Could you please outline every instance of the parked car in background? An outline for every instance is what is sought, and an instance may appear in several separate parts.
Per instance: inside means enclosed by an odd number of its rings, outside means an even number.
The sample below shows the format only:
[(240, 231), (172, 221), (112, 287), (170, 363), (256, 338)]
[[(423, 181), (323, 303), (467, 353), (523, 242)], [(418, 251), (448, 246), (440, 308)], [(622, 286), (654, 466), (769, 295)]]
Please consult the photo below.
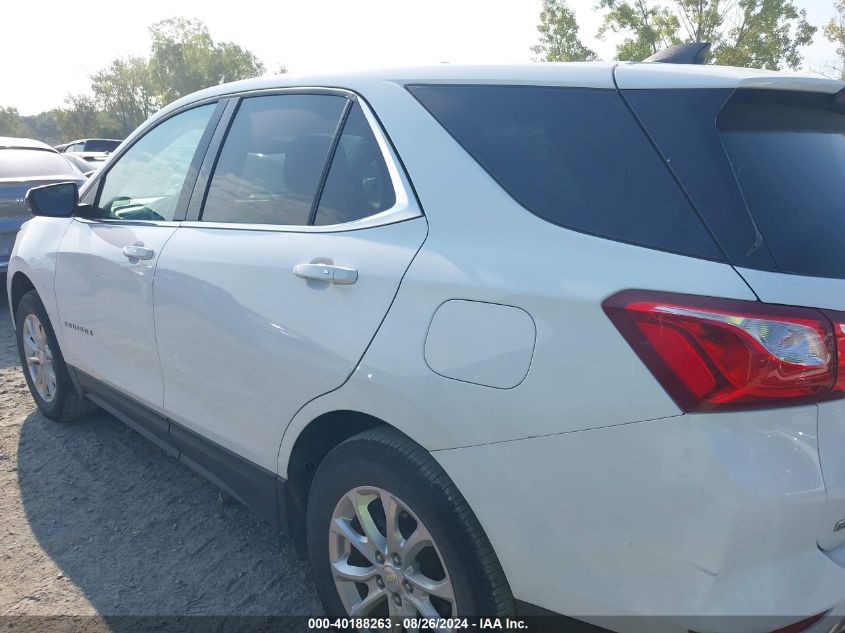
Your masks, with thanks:
[(72, 182), (80, 185), (86, 181), (83, 172), (64, 156), (48, 145), (36, 140), (22, 138), (0, 137), (0, 273), (5, 272), (18, 230), (23, 222), (32, 217), (25, 205), (25, 196), (28, 189), (35, 186), (60, 182)]
[(82, 172), (86, 177), (90, 177), (99, 167), (101, 163), (95, 163), (87, 161), (79, 155), (74, 153), (64, 153), (62, 156), (70, 162)]
[(82, 158), (96, 167), (102, 165), (111, 153), (119, 146), (122, 141), (114, 139), (79, 139), (63, 145), (62, 146), (61, 153), (73, 154)]
[(656, 631), (831, 631), (840, 626), (845, 600), (845, 260), (845, 83), (809, 75), (687, 64), (594, 62), (479, 67), (452, 65), (306, 77), (282, 75), (217, 86), (173, 102), (139, 129), (85, 186), (53, 185), (28, 192), (34, 214), (16, 241), (7, 287), (25, 376), (38, 409), (57, 422), (81, 416), (97, 403), (292, 535), (308, 556), (327, 616), (448, 618), (557, 612), (621, 629)]

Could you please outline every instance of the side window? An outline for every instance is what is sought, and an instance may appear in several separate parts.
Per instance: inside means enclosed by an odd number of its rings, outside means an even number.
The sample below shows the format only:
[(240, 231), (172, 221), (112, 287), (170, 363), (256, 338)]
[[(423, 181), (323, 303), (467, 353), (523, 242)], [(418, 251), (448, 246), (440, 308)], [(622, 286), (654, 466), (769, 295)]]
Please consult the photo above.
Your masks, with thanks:
[(315, 217), (314, 224), (321, 225), (339, 224), (361, 219), (389, 209), (396, 201), (394, 190), (386, 164), (373, 132), (360, 106), (356, 103), (350, 111), (336, 149)]
[(415, 85), (408, 89), (454, 138), (509, 195), (530, 212), (554, 224), (585, 233), (647, 247), (714, 260), (723, 260), (723, 255), (657, 153), (615, 90), (520, 86)]
[(216, 105), (210, 104), (186, 111), (170, 118), (155, 127), (131, 146), (108, 171), (103, 180), (96, 205), (99, 215), (104, 218), (155, 221), (172, 221), (191, 164), (202, 136)]
[(341, 116), (348, 99), (333, 95), (283, 94), (247, 98), (241, 103), (222, 147), (208, 190), (201, 219), (210, 222), (243, 223), (286, 225), (303, 225), (308, 223), (310, 212)]

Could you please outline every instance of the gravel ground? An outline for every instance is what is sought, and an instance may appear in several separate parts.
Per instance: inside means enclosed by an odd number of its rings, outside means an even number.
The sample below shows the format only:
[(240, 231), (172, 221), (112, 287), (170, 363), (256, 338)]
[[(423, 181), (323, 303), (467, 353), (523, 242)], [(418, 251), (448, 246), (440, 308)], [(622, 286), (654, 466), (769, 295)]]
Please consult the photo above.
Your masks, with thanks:
[(21, 372), (2, 279), (3, 289), (0, 293), (0, 616), (21, 615), (101, 616), (101, 622), (126, 616), (176, 615), (245, 616), (320, 614), (320, 608), (305, 564), (296, 557), (292, 541), (278, 534), (236, 502), (224, 503), (216, 488), (104, 412), (84, 421), (62, 424), (49, 421), (36, 411)]

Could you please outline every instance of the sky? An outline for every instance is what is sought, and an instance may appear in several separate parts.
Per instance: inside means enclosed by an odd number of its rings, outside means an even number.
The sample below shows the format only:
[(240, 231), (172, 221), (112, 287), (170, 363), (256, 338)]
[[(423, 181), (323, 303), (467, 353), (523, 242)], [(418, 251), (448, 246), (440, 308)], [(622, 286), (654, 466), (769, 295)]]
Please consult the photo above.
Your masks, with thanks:
[[(23, 114), (33, 114), (61, 105), (68, 94), (88, 91), (90, 75), (107, 66), (115, 57), (149, 54), (149, 24), (175, 16), (203, 19), (215, 41), (232, 41), (252, 51), (272, 70), (284, 64), (291, 72), (306, 73), (368, 67), (439, 63), (487, 63), (528, 62), (534, 57), (529, 48), (538, 41), (537, 25), (541, 0), (144, 0), (137, 2), (114, 0), (87, 0), (83, 3), (51, 0), (7, 1), (3, 7), (4, 27), (0, 43), (0, 106), (15, 107)], [(594, 36), (602, 20), (595, 7), (599, 0), (569, 0), (580, 24), (582, 39), (604, 59), (614, 58), (614, 40), (598, 41)], [(835, 47), (818, 32), (812, 45), (805, 50), (805, 67), (813, 71), (836, 60)], [(833, 0), (794, 0), (799, 7), (806, 8), (810, 22), (821, 27), (834, 15)]]

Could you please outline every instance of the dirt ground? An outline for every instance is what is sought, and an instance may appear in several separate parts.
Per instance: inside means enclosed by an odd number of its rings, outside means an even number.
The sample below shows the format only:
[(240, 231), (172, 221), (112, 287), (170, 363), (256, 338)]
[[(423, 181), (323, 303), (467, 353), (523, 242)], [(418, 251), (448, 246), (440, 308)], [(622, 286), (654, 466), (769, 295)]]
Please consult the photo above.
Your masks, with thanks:
[(22, 376), (7, 306), (4, 277), (0, 298), (0, 616), (22, 615), (103, 616), (216, 616), (315, 615), (321, 611), (305, 564), (296, 557), (292, 543), (235, 502), (224, 503), (216, 488), (104, 412), (85, 421), (63, 424), (51, 422), (37, 412)]

